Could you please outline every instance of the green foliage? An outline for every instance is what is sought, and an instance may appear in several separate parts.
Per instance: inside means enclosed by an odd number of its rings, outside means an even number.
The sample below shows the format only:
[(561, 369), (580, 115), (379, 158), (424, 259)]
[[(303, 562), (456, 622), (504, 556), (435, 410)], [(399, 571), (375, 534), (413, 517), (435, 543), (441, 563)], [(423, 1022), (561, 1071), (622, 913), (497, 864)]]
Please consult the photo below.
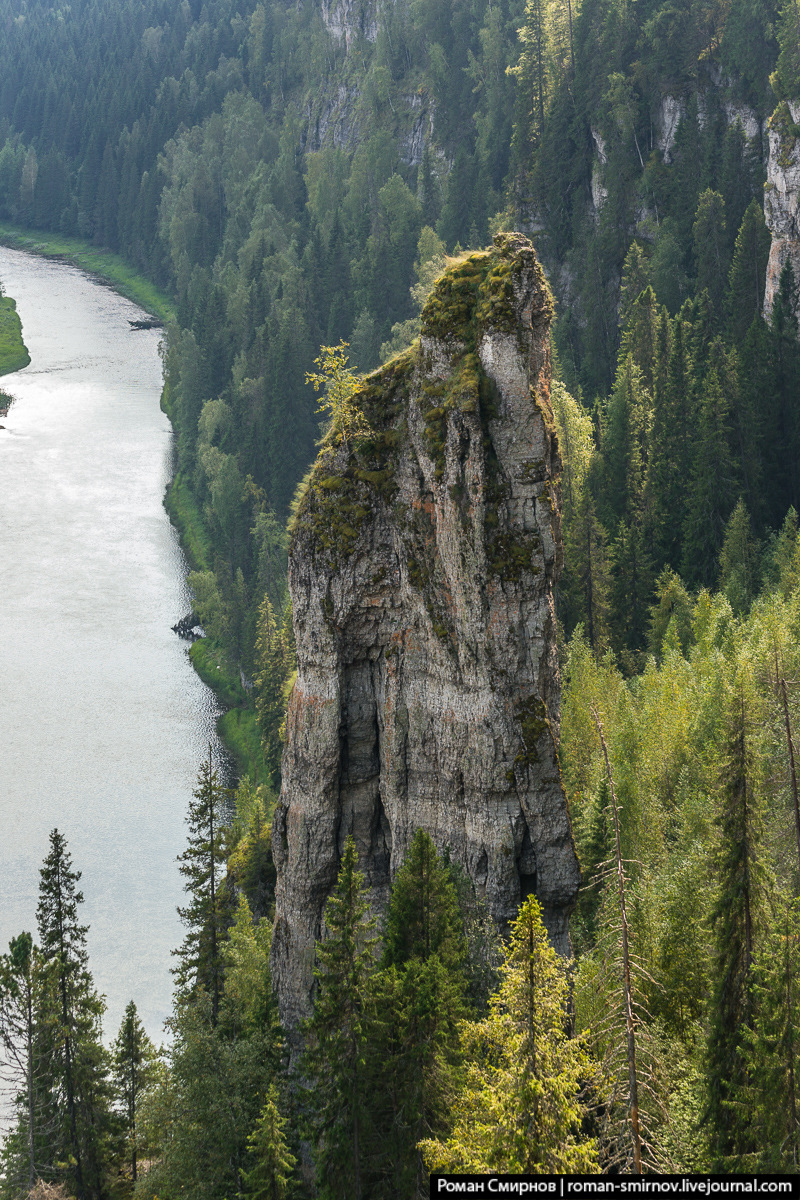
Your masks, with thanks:
[(323, 346), (318, 357), (314, 361), (320, 371), (306, 373), (306, 382), (323, 393), (317, 411), (329, 414), (329, 435), (332, 448), (355, 438), (368, 436), (371, 430), (355, 399), (363, 389), (362, 378), (348, 368), (347, 343), (342, 341), (336, 346)]
[(107, 1055), (100, 1041), (100, 1024), (105, 1004), (95, 991), (89, 970), (86, 942), (88, 927), (80, 924), (78, 912), (84, 896), (77, 888), (81, 873), (74, 871), (64, 837), (55, 829), (50, 834), (50, 849), (41, 869), (37, 918), (41, 958), (51, 973), (51, 986), (39, 995), (47, 1010), (36, 1013), (39, 1030), (37, 1054), (41, 1056), (36, 1085), (38, 1109), (46, 1115), (38, 1130), (41, 1137), (39, 1153), (42, 1174), (56, 1173), (67, 1180), (79, 1197), (98, 1198), (104, 1194), (106, 1176), (110, 1163), (113, 1137)]
[(753, 535), (750, 517), (741, 497), (726, 527), (719, 560), (720, 584), (737, 615), (747, 612), (758, 590), (760, 581), (760, 564), (759, 547)]
[(731, 333), (735, 344), (743, 341), (752, 322), (760, 316), (764, 299), (765, 277), (771, 237), (767, 229), (762, 206), (753, 199), (745, 212), (735, 245), (730, 269), (727, 298), (727, 310)]
[(153, 1087), (159, 1077), (159, 1063), (156, 1051), (139, 1018), (134, 1001), (130, 1001), (127, 1007), (112, 1049), (114, 1078), (125, 1124), (126, 1159), (130, 1166), (130, 1178), (135, 1183), (137, 1176), (137, 1167), (141, 1144), (141, 1136), (137, 1124), (141, 1101)]
[(754, 786), (754, 765), (743, 681), (739, 687), (729, 699), (727, 722), (728, 743), (724, 751), (719, 822), (720, 836), (716, 868), (717, 892), (710, 916), (715, 937), (706, 1074), (707, 1101), (706, 1116), (710, 1126), (713, 1161), (722, 1170), (756, 1149), (749, 1111), (733, 1103), (747, 1079), (743, 1052), (744, 1031), (753, 1025), (752, 967), (769, 885), (761, 858), (762, 819)]
[(155, 1161), (146, 1174), (140, 1174), (135, 1191), (136, 1200), (154, 1200), (155, 1196), (190, 1194), (201, 1200), (222, 1200), (243, 1190), (245, 1172), (253, 1165), (247, 1141), (256, 1124), (277, 1066), (279, 1046), (273, 1025), (242, 1028), (241, 1014), (228, 996), (222, 1001), (217, 1021), (212, 1020), (211, 997), (203, 992), (190, 1001), (179, 999), (167, 1026), (171, 1036), (163, 1082), (145, 1101), (141, 1122)]
[(265, 758), (269, 769), (272, 784), (277, 790), (280, 785), (280, 761), (282, 746), (280, 732), (285, 710), (285, 700), (284, 695), (287, 683), (295, 668), (295, 658), (292, 634), (285, 624), (279, 629), (268, 594), (265, 595), (260, 607), (256, 646), (257, 668), (254, 681), (256, 686), (256, 710)]
[(429, 1171), (530, 1173), (597, 1171), (597, 1152), (595, 1140), (583, 1136), (581, 1126), (587, 1115), (584, 1091), (591, 1069), (582, 1040), (570, 1038), (565, 1031), (569, 988), (566, 967), (549, 944), (536, 898), (528, 897), (512, 927), (498, 990), (491, 998), (489, 1016), (478, 1022), (465, 1022), (461, 1028), (462, 1050), (468, 1063), (463, 1084), (457, 1090), (453, 1107), (453, 1131), (447, 1139), (427, 1139), (420, 1143)]
[(227, 898), (222, 882), (222, 873), (226, 859), (226, 837), (223, 814), (224, 794), (210, 756), (201, 766), (187, 817), (189, 832), (188, 846), (179, 857), (179, 868), (189, 900), (186, 906), (177, 910), (188, 931), (182, 946), (177, 950), (178, 964), (174, 972), (180, 995), (188, 1001), (202, 993), (209, 995), (212, 1026), (217, 1023), (223, 986), (224, 969), (222, 957)]
[(318, 1184), (322, 1196), (360, 1199), (363, 1193), (364, 1158), (371, 1118), (371, 1104), (364, 1064), (369, 1003), (369, 980), (374, 940), (363, 888), (363, 876), (358, 870), (355, 843), (351, 836), (346, 840), (337, 882), (324, 910), (325, 937), (317, 946), (317, 991), (312, 1018), (307, 1022), (303, 1072), (312, 1089)]
[(20, 320), (16, 312), (16, 305), (14, 300), (0, 294), (0, 375), (18, 371), (29, 364), (31, 360), (22, 339), (22, 329)]
[(278, 1088), (273, 1084), (270, 1088), (256, 1126), (248, 1140), (248, 1148), (253, 1160), (252, 1168), (243, 1174), (243, 1195), (258, 1200), (282, 1200), (289, 1195), (289, 1180), (297, 1161), (288, 1148), (284, 1131), (287, 1121), (278, 1111)]
[(383, 965), (402, 967), (413, 957), (425, 962), (434, 954), (451, 973), (458, 971), (463, 963), (465, 951), (457, 896), (452, 878), (441, 860), (429, 835), (422, 830), (418, 830), (411, 842), (402, 866), (395, 877), (383, 938)]

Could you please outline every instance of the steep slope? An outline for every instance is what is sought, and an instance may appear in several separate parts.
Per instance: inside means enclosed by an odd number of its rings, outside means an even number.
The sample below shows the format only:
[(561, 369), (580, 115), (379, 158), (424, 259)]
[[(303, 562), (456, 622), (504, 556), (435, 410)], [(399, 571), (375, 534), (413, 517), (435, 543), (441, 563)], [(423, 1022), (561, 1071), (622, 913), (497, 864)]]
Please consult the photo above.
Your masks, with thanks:
[(345, 838), (353, 833), (375, 908), (380, 911), (413, 833), (421, 826), (464, 867), (498, 923), (508, 922), (522, 898), (535, 891), (555, 946), (568, 949), (567, 920), (580, 879), (556, 754), (559, 696), (552, 589), (560, 568), (560, 461), (549, 402), (551, 295), (531, 245), (521, 235), (497, 235), (493, 251), (474, 254), (449, 268), (424, 309), (421, 342), (369, 378), (362, 406), (372, 434), (323, 450), (299, 508), (290, 551), (290, 579), (298, 657), (298, 677), (290, 705), (281, 797), (273, 828), (273, 849), (278, 872), (276, 925), (271, 962), (284, 1021), (292, 1027), (308, 1010), (315, 942), (320, 935), (324, 903), (334, 885)]

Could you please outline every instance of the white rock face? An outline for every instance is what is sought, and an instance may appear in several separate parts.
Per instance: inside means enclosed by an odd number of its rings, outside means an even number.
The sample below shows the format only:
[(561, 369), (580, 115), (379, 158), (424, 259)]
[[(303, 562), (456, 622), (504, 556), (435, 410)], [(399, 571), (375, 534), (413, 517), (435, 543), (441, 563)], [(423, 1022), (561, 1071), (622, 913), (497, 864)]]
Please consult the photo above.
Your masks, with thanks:
[(580, 880), (557, 757), (560, 687), (555, 642), (553, 587), (561, 566), (559, 460), (549, 400), (552, 299), (530, 243), (520, 235), (500, 234), (492, 254), (479, 254), (444, 274), (425, 309), (420, 347), (370, 376), (362, 407), (376, 438), (374, 469), (344, 446), (321, 462), (299, 511), (290, 551), (290, 580), (299, 671), (289, 710), (282, 791), (273, 826), (273, 850), (278, 873), (272, 967), (283, 1023), (293, 1029), (310, 1010), (315, 942), (321, 935), (324, 905), (334, 886), (346, 837), (352, 833), (375, 912), (384, 910), (393, 878), (418, 827), (463, 866), (498, 923), (506, 926), (527, 894), (538, 895), (552, 941), (563, 954), (569, 951), (567, 923)]
[(360, 36), (373, 43), (377, 40), (378, 28), (377, 6), (369, 0), (322, 0), (322, 19), (331, 36), (340, 44), (344, 42), (347, 48)]
[[(796, 282), (800, 280), (800, 138), (793, 137), (791, 131), (779, 127), (769, 129), (769, 155), (764, 205), (765, 216), (772, 238), (767, 274), (764, 304), (764, 314), (767, 319), (771, 317), (775, 296), (778, 291), (781, 273), (787, 260), (791, 260)], [(788, 104), (794, 125), (800, 124), (800, 102)]]
[(761, 123), (756, 112), (748, 106), (725, 99), (721, 104), (726, 117), (728, 125), (733, 126), (738, 120), (746, 137), (751, 141), (761, 141)]
[(608, 196), (608, 191), (603, 182), (603, 169), (607, 162), (607, 157), (605, 145), (605, 141), (600, 133), (591, 127), (591, 132), (596, 148), (596, 159), (593, 163), (591, 179), (591, 190), (593, 206), (595, 211), (595, 216), (599, 217), (600, 211)]
[(671, 163), (671, 152), (674, 145), (678, 127), (685, 113), (685, 107), (683, 101), (667, 94), (662, 100), (658, 121), (657, 147), (662, 153), (666, 163)]

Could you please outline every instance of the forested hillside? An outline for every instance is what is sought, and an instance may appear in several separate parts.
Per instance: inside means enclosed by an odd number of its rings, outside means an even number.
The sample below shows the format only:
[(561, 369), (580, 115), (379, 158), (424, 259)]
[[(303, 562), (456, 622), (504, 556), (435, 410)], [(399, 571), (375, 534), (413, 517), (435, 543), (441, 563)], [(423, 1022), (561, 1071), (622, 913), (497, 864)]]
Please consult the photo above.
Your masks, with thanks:
[[(178, 321), (165, 333), (165, 403), (176, 428), (176, 477), (167, 502), (193, 559), (196, 610), (207, 636), (192, 649), (199, 670), (222, 664), (243, 745), (254, 707), (264, 764), (239, 786), (234, 826), (215, 843), (221, 793), (209, 763), (200, 782), (186, 865), (190, 899), (169, 1054), (143, 1088), (144, 1116), (135, 1129), (106, 1119), (112, 1101), (88, 1070), (79, 1117), (72, 1117), (60, 1063), (42, 1127), (21, 1083), (19, 1136), (7, 1146), (5, 1195), (16, 1197), (51, 1127), (60, 1138), (33, 1166), (85, 1196), (103, 1196), (133, 1137), (154, 1169), (135, 1184), (141, 1198), (264, 1196), (311, 1188), (314, 1146), (322, 1196), (424, 1195), (428, 1169), (607, 1170), (611, 1167), (797, 1171), (800, 1140), (797, 1100), (800, 832), (795, 753), (800, 592), (800, 358), (797, 280), (785, 265), (764, 307), (770, 237), (763, 211), (771, 129), (777, 165), (789, 168), (800, 137), (800, 21), (795, 0), (499, 0), (324, 0), (319, 4), (76, 0), (68, 7), (0, 0), (0, 221), (74, 235), (117, 251), (176, 298)], [(321, 432), (317, 398), (305, 379), (322, 347), (348, 341), (352, 368), (367, 372), (412, 342), (427, 293), (451, 256), (509, 227), (531, 234), (556, 294), (554, 408), (561, 451), (565, 568), (558, 599), (564, 691), (560, 757), (585, 884), (573, 923), (574, 980), (549, 950), (532, 900), (502, 949), (464, 878), (421, 835), (396, 883), (378, 955), (353, 850), (347, 852), (326, 919), (331, 938), (318, 955), (319, 995), (302, 1068), (313, 1098), (287, 1086), (266, 963), (275, 883), (267, 827), (280, 777), (281, 727), (294, 656), (286, 602), (286, 519)], [(634, 1125), (623, 1009), (630, 1000), (637, 1018), (641, 1129)], [(2, 965), (6, 990), (32, 985), (30, 952), (21, 944)], [(553, 1101), (526, 1158), (520, 1127), (541, 1090)], [(633, 996), (625, 997), (618, 948), (623, 923), (632, 957)], [(99, 1062), (88, 990), (86, 1063)], [(416, 903), (438, 930), (433, 940), (408, 919)], [(95, 1175), (81, 1179), (74, 1168), (82, 1137)], [(526, 1004), (543, 1012), (542, 1027), (525, 1026)], [(191, 858), (211, 841), (210, 867)]]

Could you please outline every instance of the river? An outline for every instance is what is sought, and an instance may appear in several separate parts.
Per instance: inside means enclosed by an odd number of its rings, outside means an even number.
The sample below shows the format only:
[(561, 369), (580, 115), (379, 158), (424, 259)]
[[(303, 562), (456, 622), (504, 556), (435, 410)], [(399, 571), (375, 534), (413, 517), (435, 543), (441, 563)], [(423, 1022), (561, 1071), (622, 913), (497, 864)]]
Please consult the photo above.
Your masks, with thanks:
[(175, 860), (186, 841), (185, 815), (200, 763), (216, 739), (214, 698), (192, 670), (185, 645), (170, 628), (190, 608), (182, 553), (162, 505), (171, 462), (171, 428), (159, 405), (161, 378), (158, 331), (131, 331), (128, 321), (144, 315), (136, 306), (72, 267), (0, 247), (0, 280), (6, 293), (15, 299), (32, 365), (17, 374), (0, 377), (0, 387), (15, 397), (0, 434), (0, 947), (25, 928), (34, 932), (39, 872), (54, 826), (66, 836), (75, 868), (81, 870), (90, 963), (98, 990), (107, 997), (106, 1041), (115, 1036), (127, 1001), (134, 999), (150, 1036), (159, 1042), (171, 999), (170, 952), (184, 935), (175, 910), (183, 895)]

